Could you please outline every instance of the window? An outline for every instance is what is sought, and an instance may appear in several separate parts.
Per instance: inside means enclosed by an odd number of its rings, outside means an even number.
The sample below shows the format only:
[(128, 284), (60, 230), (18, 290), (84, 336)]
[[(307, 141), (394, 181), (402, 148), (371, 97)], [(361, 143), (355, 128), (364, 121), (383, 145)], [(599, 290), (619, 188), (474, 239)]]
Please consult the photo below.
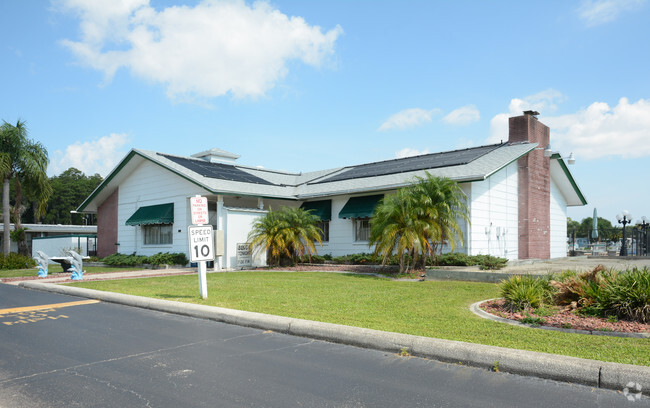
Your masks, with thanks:
[(317, 224), (317, 226), (321, 231), (321, 240), (324, 242), (329, 242), (329, 221), (322, 221)]
[(173, 225), (169, 224), (164, 225), (162, 224), (153, 224), (151, 225), (146, 225), (142, 226), (144, 238), (144, 245), (171, 245), (173, 242)]
[(355, 219), (355, 241), (368, 241), (370, 234), (370, 228), (369, 219)]

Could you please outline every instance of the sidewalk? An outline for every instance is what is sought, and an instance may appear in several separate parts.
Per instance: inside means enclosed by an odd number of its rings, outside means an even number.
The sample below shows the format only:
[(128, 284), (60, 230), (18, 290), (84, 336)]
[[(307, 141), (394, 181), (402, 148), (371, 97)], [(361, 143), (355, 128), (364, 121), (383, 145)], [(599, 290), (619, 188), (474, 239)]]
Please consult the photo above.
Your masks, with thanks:
[[(163, 276), (197, 274), (196, 268), (178, 268), (176, 269), (147, 269), (132, 271), (97, 273), (83, 273), (83, 281), (111, 280), (118, 279), (124, 279), (141, 278)], [(36, 276), (12, 278), (5, 278), (1, 279), (2, 283), (18, 285), (22, 282), (29, 282), (52, 283), (56, 284), (61, 283), (69, 283), (74, 281), (70, 279), (70, 273), (60, 273), (41, 278)]]
[[(625, 269), (650, 267), (650, 258), (614, 257), (599, 257), (577, 256), (573, 257), (558, 258), (550, 260), (535, 260), (509, 261), (506, 267), (502, 269), (488, 272), (494, 273), (515, 274), (540, 274), (559, 273), (563, 271), (570, 270), (581, 272), (593, 270), (596, 266), (601, 265), (608, 269), (625, 270)], [(480, 270), (478, 266), (452, 266), (448, 267), (434, 267), (429, 269), (447, 270), (451, 271), (484, 272)]]

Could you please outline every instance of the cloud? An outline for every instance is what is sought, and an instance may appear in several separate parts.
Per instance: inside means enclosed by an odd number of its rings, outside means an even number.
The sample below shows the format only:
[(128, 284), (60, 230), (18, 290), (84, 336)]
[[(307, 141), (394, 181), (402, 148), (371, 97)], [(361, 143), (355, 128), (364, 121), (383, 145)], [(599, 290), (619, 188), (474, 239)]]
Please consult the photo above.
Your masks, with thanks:
[[(650, 156), (650, 144), (646, 142), (650, 139), (650, 99), (641, 99), (632, 103), (626, 98), (621, 98), (614, 107), (604, 102), (595, 102), (577, 112), (558, 116), (543, 116), (540, 120), (551, 128), (551, 147), (565, 156), (572, 152), (583, 159), (597, 159), (609, 156), (617, 156), (623, 158), (636, 158)], [(496, 143), (508, 140), (508, 123), (509, 117), (521, 115), (523, 110), (556, 107), (555, 104), (565, 99), (558, 91), (546, 91), (523, 99), (512, 99), (509, 113), (496, 114), (491, 120), (489, 137), (486, 143)]]
[(106, 0), (89, 2), (84, 0), (63, 0), (63, 10), (77, 14), (80, 20), (81, 40), (63, 40), (62, 44), (72, 52), (82, 64), (103, 72), (108, 83), (119, 68), (127, 68), (134, 76), (165, 85), (168, 97), (173, 100), (207, 99), (229, 94), (236, 98), (257, 97), (263, 96), (288, 74), (288, 63), (294, 59), (319, 68), (334, 52), (334, 43), (343, 32), (339, 25), (324, 33), (319, 26), (311, 26), (302, 17), (289, 17), (262, 0), (249, 6), (242, 0), (205, 0), (194, 6), (174, 6), (156, 10), (149, 4), (149, 0)]
[(67, 147), (64, 152), (58, 150), (54, 152), (48, 171), (52, 175), (57, 175), (71, 167), (75, 167), (83, 172), (87, 175), (92, 175), (98, 173), (105, 177), (117, 164), (126, 154), (120, 149), (125, 146), (129, 140), (126, 134), (117, 134), (113, 133), (108, 136), (102, 137), (97, 140), (89, 142), (77, 142)]
[(403, 130), (408, 128), (412, 128), (432, 121), (432, 116), (439, 113), (440, 109), (427, 110), (419, 108), (413, 108), (401, 111), (389, 117), (378, 129), (380, 131), (385, 131), (395, 129)]
[(650, 156), (650, 103), (650, 99), (641, 99), (631, 104), (627, 98), (621, 98), (616, 106), (611, 107), (605, 102), (595, 102), (586, 108), (575, 113), (553, 117), (544, 118), (543, 122), (551, 128), (551, 143), (554, 150), (558, 150), (563, 154), (573, 152), (582, 159), (596, 159), (608, 156), (618, 156), (622, 158), (636, 158)]
[(536, 94), (528, 96), (522, 99), (516, 98), (512, 99), (509, 105), (508, 113), (498, 114), (491, 119), (490, 124), (490, 135), (486, 142), (489, 143), (497, 143), (508, 140), (508, 125), (509, 117), (522, 115), (523, 111), (530, 110), (538, 111), (543, 114), (556, 111), (559, 104), (567, 99), (560, 92), (553, 89), (547, 89)]
[(405, 148), (395, 153), (395, 157), (398, 158), (403, 158), (415, 156), (422, 155), (430, 153), (428, 149), (423, 149), (425, 150), (420, 151), (416, 149), (409, 148)]
[(480, 118), (480, 113), (477, 108), (473, 105), (467, 105), (460, 108), (454, 110), (447, 115), (442, 119), (446, 123), (454, 125), (466, 125), (478, 121)]
[(579, 18), (584, 21), (587, 26), (594, 26), (610, 22), (615, 20), (621, 12), (631, 11), (636, 9), (643, 4), (647, 0), (583, 0), (583, 1), (577, 11)]

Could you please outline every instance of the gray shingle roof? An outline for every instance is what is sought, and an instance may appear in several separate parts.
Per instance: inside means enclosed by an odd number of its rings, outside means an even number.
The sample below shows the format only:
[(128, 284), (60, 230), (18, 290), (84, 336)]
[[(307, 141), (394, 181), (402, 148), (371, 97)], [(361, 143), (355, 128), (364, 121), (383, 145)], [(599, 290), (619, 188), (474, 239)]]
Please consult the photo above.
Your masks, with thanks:
[(312, 183), (325, 183), (360, 178), (381, 176), (393, 174), (455, 166), (467, 164), (492, 151), (504, 145), (502, 144), (496, 144), (465, 149), (408, 157), (353, 166), (341, 172), (330, 177), (326, 177)]
[[(483, 180), (536, 148), (536, 143), (523, 143), (490, 145), (460, 150), (430, 154), (305, 173), (290, 173), (234, 164), (212, 163), (199, 159), (182, 157), (145, 150), (133, 149), (107, 177), (101, 185), (79, 207), (79, 211), (93, 211), (114, 191), (124, 178), (144, 160), (148, 160), (202, 187), (208, 192), (214, 194), (228, 194), (294, 200), (315, 199), (337, 195), (388, 191), (411, 184), (415, 178), (424, 176), (426, 172), (438, 177), (446, 177), (459, 182)], [(578, 189), (575, 185), (567, 184), (567, 188)], [(560, 172), (557, 177), (564, 177)]]

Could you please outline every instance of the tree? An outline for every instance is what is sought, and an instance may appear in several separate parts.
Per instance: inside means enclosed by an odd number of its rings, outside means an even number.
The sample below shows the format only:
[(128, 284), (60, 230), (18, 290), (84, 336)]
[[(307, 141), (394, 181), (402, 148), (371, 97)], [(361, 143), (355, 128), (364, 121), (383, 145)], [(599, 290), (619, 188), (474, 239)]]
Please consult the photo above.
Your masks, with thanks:
[(50, 178), (50, 182), (53, 192), (52, 196), (48, 203), (46, 214), (42, 221), (49, 224), (70, 224), (74, 225), (85, 224), (81, 214), (77, 214), (71, 213), (85, 200), (103, 180), (99, 173), (89, 177), (78, 169), (71, 167), (59, 175)]
[(459, 185), (451, 179), (432, 176), (427, 172), (425, 177), (417, 177), (413, 185), (400, 189), (394, 194), (385, 197), (377, 207), (371, 219), (371, 236), (368, 244), (375, 245), (375, 254), (382, 254), (383, 264), (394, 252), (400, 259), (400, 273), (404, 273), (407, 268), (405, 261), (406, 254), (412, 254), (415, 264), (418, 259), (425, 261), (427, 256), (436, 254), (437, 249), (448, 243), (453, 250), (457, 243), (463, 243), (459, 220), (469, 221), (469, 211), (465, 201), (466, 197)]
[(322, 231), (317, 227), (318, 217), (303, 209), (295, 207), (282, 207), (277, 211), (271, 210), (264, 216), (257, 219), (253, 224), (252, 229), (248, 236), (248, 241), (253, 251), (266, 250), (269, 258), (269, 263), (273, 265), (279, 265), (282, 259), (290, 259), (293, 263), (297, 256), (310, 255), (316, 251), (315, 242), (322, 243)]
[[(610, 240), (614, 227), (609, 220), (605, 219), (601, 217), (598, 217), (597, 229), (598, 231), (598, 241), (606, 241)], [(592, 238), (593, 222), (593, 217), (587, 217), (580, 222), (580, 226), (576, 235), (588, 238)]]
[(400, 273), (404, 273), (408, 268), (405, 259), (407, 254), (422, 254), (430, 251), (430, 243), (428, 237), (440, 234), (437, 230), (432, 232), (430, 228), (438, 228), (433, 225), (422, 210), (413, 189), (404, 188), (398, 190), (395, 194), (387, 195), (377, 206), (371, 220), (371, 228), (369, 242), (370, 246), (375, 245), (375, 254), (382, 255), (382, 263), (386, 264), (389, 258), (394, 254), (398, 256)]
[(416, 177), (417, 183), (412, 187), (423, 212), (435, 228), (431, 228), (430, 231), (439, 233), (428, 238), (432, 241), (431, 255), (435, 256), (437, 248), (441, 250), (446, 242), (453, 251), (458, 243), (462, 245), (464, 241), (459, 221), (463, 220), (469, 223), (469, 211), (466, 201), (466, 197), (459, 184), (448, 178), (432, 176), (429, 172), (425, 172), (425, 177)]
[(581, 223), (568, 217), (567, 218), (567, 233), (571, 236), (575, 230), (575, 234), (579, 234), (581, 227)]
[[(35, 212), (37, 217), (43, 216), (49, 198), (52, 192), (47, 175), (48, 156), (46, 148), (39, 142), (34, 141), (28, 138), (25, 122), (18, 120), (15, 126), (4, 121), (0, 128), (0, 174), (3, 184), (3, 222), (4, 226), (3, 251), (6, 256), (10, 250), (10, 238), (9, 231), (11, 218), (13, 218), (16, 236), (22, 236), (22, 240), (18, 241), (19, 253), (27, 255), (27, 246), (22, 231), (21, 217), (25, 209), (23, 202), (23, 196), (33, 197), (36, 204)], [(10, 208), (10, 185), (13, 181), (15, 196), (14, 206)]]

